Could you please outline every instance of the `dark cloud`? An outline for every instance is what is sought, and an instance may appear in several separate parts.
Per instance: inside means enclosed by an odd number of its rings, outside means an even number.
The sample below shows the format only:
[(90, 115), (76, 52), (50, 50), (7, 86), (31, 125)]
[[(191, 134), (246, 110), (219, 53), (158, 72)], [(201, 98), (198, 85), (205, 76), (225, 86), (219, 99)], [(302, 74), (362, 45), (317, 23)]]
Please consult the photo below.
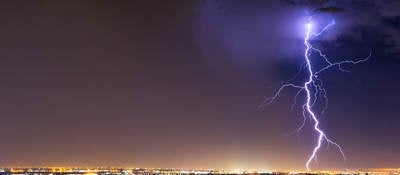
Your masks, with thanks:
[(322, 7), (335, 6), (347, 10), (341, 14), (331, 14), (336, 15), (342, 18), (341, 24), (345, 26), (346, 30), (342, 31), (345, 35), (354, 32), (354, 30), (351, 30), (361, 25), (370, 27), (378, 31), (376, 32), (380, 34), (386, 45), (386, 50), (389, 52), (399, 54), (400, 50), (400, 1), (396, 0), (381, 0), (377, 1), (373, 0), (344, 0), (340, 1), (336, 0), (287, 0), (288, 4), (291, 4), (295, 6), (309, 8), (318, 8)]

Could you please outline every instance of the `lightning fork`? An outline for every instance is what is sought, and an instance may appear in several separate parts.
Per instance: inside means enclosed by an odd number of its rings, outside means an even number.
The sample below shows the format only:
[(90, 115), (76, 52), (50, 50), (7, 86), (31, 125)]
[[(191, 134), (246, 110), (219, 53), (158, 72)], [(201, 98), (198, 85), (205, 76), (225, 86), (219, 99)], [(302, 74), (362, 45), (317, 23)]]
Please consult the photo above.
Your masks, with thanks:
[[(339, 151), (345, 162), (346, 158), (344, 152), (341, 146), (330, 139), (325, 133), (319, 126), (320, 122), (316, 114), (312, 109), (315, 103), (317, 103), (318, 97), (321, 94), (325, 102), (325, 106), (321, 113), (322, 115), (327, 108), (327, 104), (328, 100), (326, 91), (323, 87), (323, 81), (319, 78), (319, 74), (331, 68), (336, 67), (342, 72), (349, 72), (341, 67), (344, 64), (356, 64), (364, 62), (370, 59), (372, 53), (370, 52), (368, 56), (364, 58), (340, 61), (334, 62), (329, 59), (321, 50), (316, 48), (311, 45), (310, 41), (313, 37), (317, 37), (321, 35), (326, 31), (332, 26), (335, 25), (335, 21), (333, 19), (332, 22), (325, 26), (322, 30), (317, 33), (312, 35), (312, 25), (310, 22), (306, 24), (306, 33), (304, 39), (305, 51), (304, 53), (305, 63), (304, 63), (307, 69), (308, 77), (304, 84), (298, 85), (290, 82), (296, 79), (299, 75), (303, 68), (303, 64), (302, 64), (298, 73), (293, 77), (286, 81), (284, 81), (273, 96), (265, 98), (263, 103), (258, 107), (269, 105), (275, 101), (280, 95), (284, 89), (289, 88), (294, 88), (298, 89), (294, 99), (294, 103), (292, 104), (291, 109), (293, 109), (297, 102), (296, 102), (299, 95), (304, 91), (306, 95), (305, 102), (302, 106), (303, 108), (302, 117), (303, 115), (303, 121), (299, 128), (291, 133), (296, 133), (300, 131), (304, 126), (306, 122), (307, 116), (309, 116), (314, 125), (313, 124), (313, 128), (316, 132), (318, 136), (317, 139), (317, 144), (315, 145), (311, 154), (308, 158), (305, 166), (306, 166), (307, 171), (310, 171), (310, 165), (313, 160), (316, 160), (318, 152), (321, 146), (324, 141), (329, 145), (330, 144), (334, 145)], [(317, 52), (327, 65), (318, 70), (314, 71), (312, 65), (311, 59), (310, 58), (312, 51)]]

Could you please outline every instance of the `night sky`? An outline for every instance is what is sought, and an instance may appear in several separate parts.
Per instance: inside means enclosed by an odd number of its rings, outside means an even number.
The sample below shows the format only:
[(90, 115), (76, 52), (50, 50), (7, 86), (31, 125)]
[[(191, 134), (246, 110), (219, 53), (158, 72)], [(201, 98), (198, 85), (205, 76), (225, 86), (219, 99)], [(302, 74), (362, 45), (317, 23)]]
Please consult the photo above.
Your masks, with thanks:
[[(275, 103), (258, 109), (264, 98), (273, 95), (276, 89), (274, 85), (288, 79), (295, 74), (304, 60), (304, 19), (312, 13), (317, 13), (321, 24), (335, 18), (336, 24), (325, 35), (312, 42), (332, 58), (364, 58), (372, 49), (372, 58), (363, 64), (343, 66), (351, 73), (340, 72), (335, 67), (321, 75), (329, 96), (329, 109), (320, 117), (321, 125), (329, 136), (342, 146), (348, 159), (345, 164), (334, 147), (324, 145), (318, 157), (319, 165), (312, 168), (333, 168), (400, 167), (400, 92), (400, 8), (400, 1), (327, 1), (286, 0), (278, 1), (224, 1), (216, 0), (192, 1), (1, 1), (0, 9), (0, 166), (102, 166), (135, 167), (244, 169), (262, 170), (267, 169), (302, 169), (316, 141), (310, 119), (302, 131), (293, 135), (287, 135), (299, 126), (302, 120), (300, 106), (290, 111), (295, 90), (286, 90)], [(315, 12), (314, 9), (329, 5), (341, 7), (345, 12), (331, 13)]]

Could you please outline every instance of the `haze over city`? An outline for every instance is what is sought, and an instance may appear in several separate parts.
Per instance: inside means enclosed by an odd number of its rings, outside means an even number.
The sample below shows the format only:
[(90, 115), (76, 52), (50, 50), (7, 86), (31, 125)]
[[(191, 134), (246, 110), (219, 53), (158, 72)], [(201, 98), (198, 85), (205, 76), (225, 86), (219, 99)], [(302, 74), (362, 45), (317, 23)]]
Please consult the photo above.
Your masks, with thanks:
[[(193, 170), (225, 170), (231, 172), (256, 171), (306, 171), (306, 164), (319, 141), (312, 116), (306, 111), (308, 67), (312, 65), (314, 73), (328, 65), (313, 48), (305, 54), (307, 47), (318, 47), (333, 63), (348, 59), (365, 61), (330, 67), (316, 76), (316, 87), (323, 87), (325, 92), (309, 110), (314, 110), (323, 133), (343, 149), (345, 160), (336, 146), (324, 141), (309, 165), (312, 170), (368, 170), (378, 168), (400, 168), (399, 114), (398, 101), (400, 97), (400, 1), (394, 0), (379, 1), (367, 0), (273, 0), (269, 1), (255, 0), (241, 1), (237, 0), (107, 1), (63, 1), (38, 0), (34, 1), (0, 1), (0, 84), (0, 167), (10, 168), (23, 167), (91, 167), (149, 168), (169, 169), (184, 169), (186, 173), (210, 173), (209, 171), (197, 172)], [(268, 103), (268, 97), (273, 97), (283, 83), (296, 75), (293, 84), (301, 84), (300, 90), (285, 88), (273, 102)], [(304, 127), (295, 132), (301, 125), (305, 118)], [(28, 168), (19, 171), (26, 174)], [(140, 173), (149, 172), (140, 168)], [(14, 172), (8, 168), (3, 172)], [(306, 58), (312, 61), (307, 65)], [(114, 171), (123, 174), (122, 170)]]

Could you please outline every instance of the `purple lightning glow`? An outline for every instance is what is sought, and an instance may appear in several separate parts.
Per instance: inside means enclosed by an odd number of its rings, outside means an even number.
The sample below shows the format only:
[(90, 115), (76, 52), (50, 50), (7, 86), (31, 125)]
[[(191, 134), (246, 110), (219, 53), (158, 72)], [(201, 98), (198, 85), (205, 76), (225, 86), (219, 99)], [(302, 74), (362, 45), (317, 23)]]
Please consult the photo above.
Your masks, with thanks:
[[(329, 143), (333, 144), (338, 148), (342, 155), (344, 159), (346, 158), (341, 147), (337, 144), (329, 139), (327, 137), (323, 131), (319, 128), (319, 121), (316, 116), (314, 112), (312, 110), (311, 98), (311, 93), (309, 87), (310, 84), (313, 83), (314, 79), (314, 73), (312, 69), (311, 62), (309, 57), (310, 53), (309, 53), (312, 48), (311, 44), (309, 43), (310, 35), (311, 30), (312, 32), (312, 27), (311, 23), (307, 23), (307, 30), (306, 35), (304, 41), (306, 48), (304, 56), (306, 60), (308, 70), (309, 74), (309, 79), (305, 82), (304, 87), (303, 87), (306, 92), (307, 97), (306, 99), (306, 103), (304, 106), (306, 110), (311, 117), (314, 122), (314, 130), (317, 131), (318, 135), (318, 140), (317, 144), (314, 148), (312, 153), (308, 160), (307, 159), (306, 167), (308, 171), (310, 170), (309, 166), (312, 160), (314, 160), (319, 149), (324, 139)], [(317, 34), (319, 35), (325, 30), (332, 24), (332, 25), (335, 23), (331, 23), (323, 29), (324, 30)], [(323, 56), (330, 66), (332, 63), (327, 60), (325, 56)], [(320, 55), (324, 55), (319, 50)], [(317, 93), (318, 89), (316, 89)], [(315, 83), (314, 86), (316, 86)]]
[[(326, 54), (324, 54), (321, 50), (314, 47), (310, 44), (310, 39), (320, 36), (322, 34), (332, 26), (335, 25), (335, 21), (333, 19), (332, 22), (327, 25), (320, 31), (314, 34), (313, 33), (313, 27), (311, 22), (306, 23), (306, 33), (304, 39), (305, 51), (304, 53), (305, 63), (301, 65), (299, 72), (293, 77), (287, 81), (283, 82), (280, 87), (276, 92), (274, 96), (266, 98), (262, 106), (271, 104), (276, 99), (280, 96), (280, 94), (285, 88), (290, 87), (298, 89), (298, 90), (295, 96), (295, 100), (291, 108), (292, 110), (296, 103), (297, 99), (299, 95), (304, 91), (306, 95), (305, 102), (302, 107), (303, 107), (303, 122), (299, 128), (293, 133), (299, 132), (304, 126), (308, 115), (309, 116), (314, 125), (313, 126), (314, 131), (318, 134), (317, 143), (314, 148), (305, 165), (308, 171), (310, 170), (310, 165), (313, 160), (316, 160), (318, 152), (322, 145), (325, 140), (328, 145), (331, 144), (337, 147), (339, 151), (342, 156), (344, 161), (346, 160), (342, 147), (330, 139), (328, 137), (325, 133), (319, 126), (320, 121), (319, 121), (317, 116), (313, 109), (314, 104), (316, 104), (320, 93), (325, 101), (325, 108), (321, 111), (322, 115), (327, 108), (327, 104), (328, 100), (326, 91), (323, 87), (323, 81), (319, 78), (319, 74), (333, 67), (338, 67), (339, 70), (345, 72), (350, 72), (340, 67), (344, 64), (348, 63), (353, 64), (357, 64), (368, 60), (371, 56), (371, 51), (366, 58), (361, 59), (347, 60), (335, 62), (330, 61)], [(313, 70), (312, 63), (310, 58), (312, 51), (315, 51), (324, 61), (328, 65), (318, 70)], [(307, 66), (308, 78), (303, 85), (297, 85), (293, 83), (289, 83), (293, 80), (296, 79), (302, 70), (304, 65)]]

